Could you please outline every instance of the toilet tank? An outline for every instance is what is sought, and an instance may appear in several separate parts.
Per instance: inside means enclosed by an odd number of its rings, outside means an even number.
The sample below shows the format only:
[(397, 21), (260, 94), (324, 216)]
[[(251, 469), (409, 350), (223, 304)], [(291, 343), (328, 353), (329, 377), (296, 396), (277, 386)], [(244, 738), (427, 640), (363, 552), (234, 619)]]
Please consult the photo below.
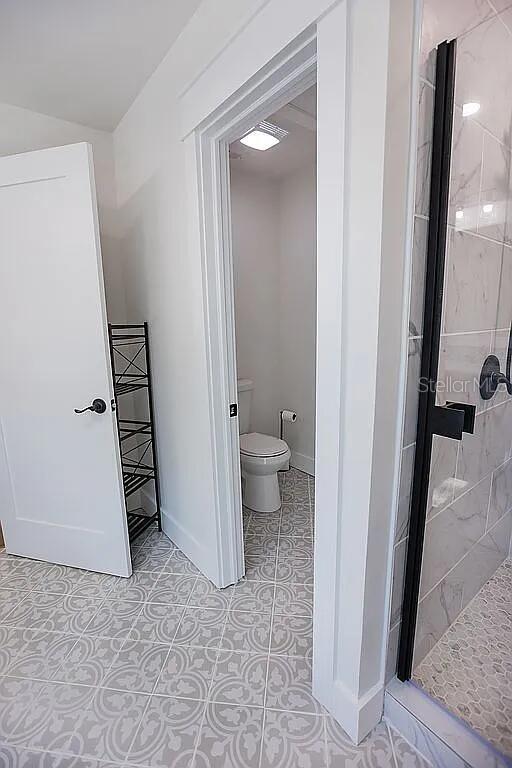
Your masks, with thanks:
[(252, 401), (253, 381), (249, 379), (238, 379), (237, 383), (238, 397), (239, 434), (244, 434), (250, 432), (250, 427), (251, 407)]

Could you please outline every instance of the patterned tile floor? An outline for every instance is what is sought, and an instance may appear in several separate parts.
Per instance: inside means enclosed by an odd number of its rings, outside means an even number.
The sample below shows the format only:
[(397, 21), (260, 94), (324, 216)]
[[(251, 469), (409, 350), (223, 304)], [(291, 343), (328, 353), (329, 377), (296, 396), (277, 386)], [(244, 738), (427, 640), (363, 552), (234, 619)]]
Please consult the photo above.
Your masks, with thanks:
[(506, 560), (420, 664), (414, 672), (414, 680), (451, 711), (460, 717), (505, 755), (512, 757), (512, 560)]
[(311, 695), (313, 497), (313, 484), (307, 476), (293, 470), (282, 475), (283, 510), (268, 516), (244, 512), (247, 577), (235, 586), (218, 591), (163, 534), (149, 530), (133, 548), (134, 575), (127, 580), (0, 554), (0, 768), (114, 768), (119, 766), (153, 768), (421, 768), (428, 764), (397, 734), (383, 723), (357, 748)]

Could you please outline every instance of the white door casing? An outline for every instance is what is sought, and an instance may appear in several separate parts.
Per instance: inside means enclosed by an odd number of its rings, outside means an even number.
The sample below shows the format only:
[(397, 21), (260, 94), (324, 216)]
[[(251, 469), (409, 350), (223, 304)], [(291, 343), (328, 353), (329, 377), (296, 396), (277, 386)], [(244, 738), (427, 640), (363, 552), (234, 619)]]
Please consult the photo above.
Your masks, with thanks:
[[(124, 576), (132, 574), (115, 414), (112, 409), (113, 387), (110, 365), (98, 222), (91, 147), (83, 143), (0, 158), (0, 347), (2, 370), (0, 381), (0, 514), (8, 553)], [(89, 406), (96, 397), (104, 400), (108, 408), (101, 414), (89, 411), (78, 415), (73, 409)]]

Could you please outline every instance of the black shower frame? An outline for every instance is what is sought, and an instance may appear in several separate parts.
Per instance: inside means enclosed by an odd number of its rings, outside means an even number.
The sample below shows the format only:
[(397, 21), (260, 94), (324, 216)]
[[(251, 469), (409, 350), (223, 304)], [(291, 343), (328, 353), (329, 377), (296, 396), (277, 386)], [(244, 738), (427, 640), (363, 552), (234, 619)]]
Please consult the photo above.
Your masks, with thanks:
[[(419, 597), (423, 548), (427, 508), (432, 445), (434, 432), (461, 438), (456, 434), (450, 435), (450, 427), (460, 431), (460, 420), (464, 416), (461, 410), (449, 413), (449, 408), (436, 408), (436, 387), (438, 375), (448, 208), (455, 78), (456, 40), (441, 43), (437, 48), (435, 97), (434, 106), (430, 198), (425, 281), (425, 296), (423, 318), (423, 333), (416, 441), (408, 541), (397, 668), (397, 678), (404, 681), (411, 677)], [(446, 431), (441, 431), (436, 425), (440, 419), (445, 421)], [(459, 416), (459, 425), (454, 424), (455, 416)]]

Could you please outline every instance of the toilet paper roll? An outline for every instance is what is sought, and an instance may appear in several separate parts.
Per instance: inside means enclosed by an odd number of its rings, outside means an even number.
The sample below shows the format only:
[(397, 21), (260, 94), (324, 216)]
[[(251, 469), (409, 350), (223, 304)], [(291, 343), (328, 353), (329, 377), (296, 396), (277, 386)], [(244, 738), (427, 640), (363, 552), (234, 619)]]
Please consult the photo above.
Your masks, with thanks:
[(288, 410), (283, 410), (281, 414), (282, 421), (291, 422), (295, 422), (297, 418), (297, 414), (295, 412)]

